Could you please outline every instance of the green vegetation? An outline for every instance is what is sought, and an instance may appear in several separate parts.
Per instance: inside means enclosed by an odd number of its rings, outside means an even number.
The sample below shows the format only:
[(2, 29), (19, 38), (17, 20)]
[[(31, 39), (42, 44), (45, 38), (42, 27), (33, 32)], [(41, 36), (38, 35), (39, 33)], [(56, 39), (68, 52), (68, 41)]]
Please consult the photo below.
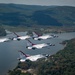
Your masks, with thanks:
[(41, 25), (46, 26), (75, 26), (75, 7), (67, 6), (42, 6), (28, 5), (11, 4), (0, 4), (0, 25), (4, 25), (15, 26), (26, 26), (28, 27)]
[[(15, 75), (19, 74), (17, 72), (19, 69), (20, 73), (19, 71), (20, 74), (19, 75), (23, 74), (24, 73), (24, 75), (27, 75), (25, 74), (28, 73), (30, 73), (30, 75), (35, 75), (33, 74), (40, 75), (75, 75), (75, 39), (73, 39), (69, 41), (64, 41), (67, 42), (66, 47), (62, 50), (61, 50), (54, 55), (50, 56), (46, 61), (45, 59), (39, 60), (35, 62), (28, 61), (24, 63), (19, 63), (18, 65), (14, 70), (9, 72), (9, 75), (13, 75), (12, 73), (16, 73), (14, 75)], [(32, 69), (32, 71), (31, 72), (27, 70)], [(26, 73), (23, 72), (22, 73), (23, 70), (27, 72)]]

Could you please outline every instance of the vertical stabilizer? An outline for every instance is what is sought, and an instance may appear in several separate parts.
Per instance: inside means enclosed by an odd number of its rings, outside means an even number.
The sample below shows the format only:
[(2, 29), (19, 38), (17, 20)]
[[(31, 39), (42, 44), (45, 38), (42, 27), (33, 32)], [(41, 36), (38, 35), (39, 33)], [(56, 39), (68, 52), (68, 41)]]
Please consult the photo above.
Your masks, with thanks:
[(33, 36), (33, 38), (39, 37), (38, 36), (38, 34), (36, 32), (32, 32)]
[(20, 58), (28, 57), (30, 56), (21, 51), (19, 51), (20, 53)]
[(17, 37), (21, 37), (16, 33), (14, 31), (14, 33)]
[(35, 45), (35, 44), (31, 42), (31, 41), (27, 39), (27, 46), (31, 46)]

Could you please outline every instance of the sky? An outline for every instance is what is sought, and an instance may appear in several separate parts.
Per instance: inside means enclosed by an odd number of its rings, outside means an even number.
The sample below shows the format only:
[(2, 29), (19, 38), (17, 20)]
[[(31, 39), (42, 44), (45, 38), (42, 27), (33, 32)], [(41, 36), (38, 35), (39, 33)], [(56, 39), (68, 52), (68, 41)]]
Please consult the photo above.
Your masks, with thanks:
[(54, 5), (65, 6), (63, 5), (68, 6), (75, 6), (75, 0), (0, 0), (0, 3), (11, 3), (20, 4), (33, 5), (40, 5), (45, 6), (43, 5), (49, 6)]

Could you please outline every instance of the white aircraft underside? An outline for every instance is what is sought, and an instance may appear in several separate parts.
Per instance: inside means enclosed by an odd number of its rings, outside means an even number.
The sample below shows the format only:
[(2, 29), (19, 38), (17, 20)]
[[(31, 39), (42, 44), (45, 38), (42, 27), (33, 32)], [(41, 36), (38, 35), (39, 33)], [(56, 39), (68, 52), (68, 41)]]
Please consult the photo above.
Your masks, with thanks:
[(10, 40), (11, 39), (5, 38), (0, 38), (0, 42), (6, 42)]
[(17, 37), (20, 39), (24, 40), (28, 38), (30, 38), (30, 36), (26, 35), (28, 36), (23, 36)]
[(13, 40), (24, 40), (30, 38), (30, 36), (26, 35), (26, 36), (14, 37)]
[(38, 44), (31, 46), (28, 47), (28, 49), (30, 49), (35, 48), (40, 49), (49, 45), (44, 43), (42, 44)]
[(26, 60), (35, 61), (36, 61), (41, 58), (47, 58), (43, 55), (40, 54), (36, 55), (30, 56), (19, 60), (21, 61), (19, 62), (25, 62)]
[(21, 36), (17, 38), (20, 38), (18, 39), (24, 40), (28, 38), (30, 38), (30, 36)]
[(35, 37), (34, 40), (43, 39), (53, 38), (53, 37), (49, 35), (45, 35), (43, 36)]
[(20, 62), (25, 62), (27, 60), (25, 59), (20, 59)]
[(25, 58), (30, 60), (32, 61), (35, 61), (40, 58), (45, 58), (45, 56), (39, 54), (37, 55), (32, 56)]

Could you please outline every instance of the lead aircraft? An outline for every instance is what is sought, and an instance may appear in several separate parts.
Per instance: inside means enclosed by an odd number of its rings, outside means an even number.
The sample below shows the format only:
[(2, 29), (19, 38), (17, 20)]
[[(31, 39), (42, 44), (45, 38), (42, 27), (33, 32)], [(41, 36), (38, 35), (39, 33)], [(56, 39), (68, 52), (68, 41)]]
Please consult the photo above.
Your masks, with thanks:
[(30, 35), (20, 36), (16, 33), (15, 32), (13, 33), (17, 36), (16, 37), (12, 39), (15, 40), (19, 40), (17, 41), (21, 40), (24, 40), (32, 37), (28, 36)]
[(33, 50), (37, 49), (41, 49), (48, 46), (55, 46), (52, 44), (48, 43), (36, 44), (32, 43), (31, 41), (27, 39), (27, 44), (26, 48), (29, 49), (33, 49)]
[(18, 58), (20, 62), (24, 62), (28, 60), (33, 61), (37, 61), (37, 60), (42, 58), (46, 58), (50, 56), (49, 54), (42, 54), (32, 55), (28, 55), (21, 51), (19, 51), (20, 57), (21, 58)]
[(58, 37), (59, 36), (53, 35), (40, 35), (35, 32), (32, 32), (33, 36), (33, 39), (36, 40), (44, 40), (45, 39)]

